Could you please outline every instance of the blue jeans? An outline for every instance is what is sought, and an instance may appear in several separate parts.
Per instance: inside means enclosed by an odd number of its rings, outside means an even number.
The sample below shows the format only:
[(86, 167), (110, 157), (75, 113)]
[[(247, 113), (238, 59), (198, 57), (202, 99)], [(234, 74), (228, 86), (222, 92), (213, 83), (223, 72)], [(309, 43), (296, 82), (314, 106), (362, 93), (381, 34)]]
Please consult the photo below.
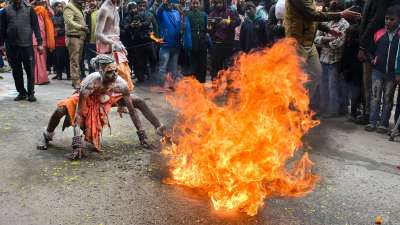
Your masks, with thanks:
[(172, 74), (172, 78), (175, 80), (180, 79), (180, 75), (178, 73), (178, 59), (180, 50), (179, 48), (175, 48), (161, 47), (159, 53), (159, 68), (158, 83), (160, 84), (164, 83), (164, 79), (168, 71)]
[[(372, 88), (371, 99), (370, 120), (370, 124), (374, 125), (376, 126), (380, 115), (380, 125), (387, 127), (389, 126), (389, 120), (391, 115), (391, 111), (393, 106), (393, 101), (395, 88), (394, 83), (394, 78), (393, 74), (386, 74), (374, 69), (373, 68), (372, 75)], [(380, 102), (383, 96), (383, 103)], [(382, 103), (382, 111), (381, 109), (381, 105)]]
[(322, 63), (322, 73), (320, 87), (320, 108), (321, 112), (326, 112), (330, 114), (339, 114), (341, 100), (340, 102), (340, 91), (339, 68), (339, 63), (329, 64)]

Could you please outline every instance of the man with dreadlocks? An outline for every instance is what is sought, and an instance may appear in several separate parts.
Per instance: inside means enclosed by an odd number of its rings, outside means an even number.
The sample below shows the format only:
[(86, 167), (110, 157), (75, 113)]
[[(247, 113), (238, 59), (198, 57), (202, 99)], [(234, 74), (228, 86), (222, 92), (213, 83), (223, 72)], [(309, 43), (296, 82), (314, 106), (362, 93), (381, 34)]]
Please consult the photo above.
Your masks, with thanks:
[(50, 118), (47, 128), (42, 134), (37, 147), (40, 150), (46, 150), (50, 141), (53, 139), (54, 131), (61, 119), (65, 116), (63, 128), (73, 125), (74, 131), (74, 136), (72, 140), (72, 152), (69, 157), (71, 159), (78, 159), (85, 155), (84, 148), (84, 143), (80, 134), (80, 129), (83, 131), (85, 140), (94, 146), (95, 150), (101, 151), (100, 138), (102, 127), (106, 125), (110, 126), (108, 119), (108, 113), (113, 106), (120, 105), (126, 106), (129, 112), (130, 117), (136, 128), (140, 143), (145, 147), (149, 147), (147, 137), (137, 114), (134, 108), (138, 108), (155, 128), (157, 134), (161, 136), (165, 134), (165, 127), (159, 121), (143, 100), (134, 95), (130, 94), (126, 82), (116, 74), (117, 67), (113, 58), (106, 55), (99, 55), (92, 59), (91, 64), (98, 72), (92, 73), (83, 80), (81, 84), (81, 89), (70, 97), (59, 102), (56, 109)]
[(118, 11), (117, 7), (120, 3), (120, 0), (105, 0), (100, 9), (97, 16), (96, 31), (95, 29), (96, 37), (97, 52), (100, 54), (113, 54), (117, 64), (117, 69), (118, 75), (122, 77), (126, 82), (128, 86), (128, 90), (131, 91), (133, 90), (133, 84), (131, 80), (131, 72), (128, 61), (126, 56), (127, 52), (120, 39), (120, 20)]

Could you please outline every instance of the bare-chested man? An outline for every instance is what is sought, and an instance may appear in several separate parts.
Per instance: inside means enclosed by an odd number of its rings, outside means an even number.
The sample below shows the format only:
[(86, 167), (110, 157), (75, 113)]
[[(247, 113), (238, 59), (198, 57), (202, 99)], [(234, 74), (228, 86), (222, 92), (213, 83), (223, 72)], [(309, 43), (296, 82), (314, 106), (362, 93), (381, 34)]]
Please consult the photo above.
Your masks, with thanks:
[(126, 82), (116, 74), (117, 67), (113, 58), (106, 55), (99, 55), (92, 60), (92, 65), (98, 72), (93, 73), (88, 76), (82, 81), (80, 91), (70, 97), (59, 102), (57, 108), (51, 116), (47, 127), (41, 137), (37, 146), (38, 150), (46, 150), (50, 141), (53, 139), (54, 132), (61, 119), (65, 116), (64, 127), (74, 126), (74, 136), (72, 140), (72, 152), (69, 159), (78, 159), (85, 155), (84, 148), (84, 143), (80, 131), (82, 129), (85, 137), (85, 141), (93, 145), (97, 151), (101, 151), (100, 137), (103, 126), (108, 125), (109, 127), (108, 114), (112, 106), (121, 105), (127, 107), (131, 119), (137, 130), (137, 134), (139, 138), (140, 144), (146, 147), (150, 147), (147, 137), (140, 120), (134, 108), (138, 108), (154, 127), (157, 135), (164, 136), (166, 127), (162, 125), (157, 118), (148, 107), (144, 101), (130, 94)]
[(127, 83), (129, 91), (133, 91), (133, 84), (131, 80), (131, 71), (129, 67), (128, 61), (126, 56), (127, 52), (120, 40), (120, 28), (119, 26), (120, 20), (117, 8), (121, 0), (105, 0), (98, 13), (96, 28), (97, 52), (101, 54), (113, 54), (114, 57), (118, 66), (117, 72)]

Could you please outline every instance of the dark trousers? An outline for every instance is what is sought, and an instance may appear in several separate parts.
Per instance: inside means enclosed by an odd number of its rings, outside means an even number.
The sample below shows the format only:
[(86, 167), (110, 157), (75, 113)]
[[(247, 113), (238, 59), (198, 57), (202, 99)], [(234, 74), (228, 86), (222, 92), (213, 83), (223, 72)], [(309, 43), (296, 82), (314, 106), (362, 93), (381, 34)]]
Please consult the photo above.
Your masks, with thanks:
[(149, 45), (147, 45), (135, 48), (132, 48), (128, 50), (128, 60), (132, 63), (133, 71), (134, 71), (137, 78), (138, 78), (139, 82), (144, 82), (145, 80), (145, 75), (147, 67), (147, 62), (150, 62), (150, 66), (155, 57), (153, 47), (150, 43)]
[[(28, 94), (29, 95), (34, 94), (34, 72), (33, 74), (34, 63), (33, 48), (32, 46), (26, 47), (12, 46), (6, 45), (6, 50), (9, 63), (12, 69), (12, 72), (16, 88), (20, 95), (24, 95)], [(24, 84), (23, 71), (23, 66), (27, 76), (27, 85), (28, 91), (25, 90)]]
[(361, 100), (362, 96), (361, 91), (361, 84), (356, 82), (350, 81), (347, 82), (347, 87), (350, 99), (351, 105), (351, 116), (354, 117), (358, 116), (358, 109), (361, 104)]
[(80, 62), (80, 80), (83, 80), (86, 76), (85, 69), (86, 71), (85, 62), (85, 57), (86, 51), (85, 44), (87, 43), (84, 43), (84, 45), (82, 49), (82, 54), (80, 58), (81, 59)]
[(47, 48), (46, 53), (46, 61), (47, 71), (51, 72), (51, 70), (55, 65), (55, 60), (54, 62), (55, 55), (54, 51), (49, 51)]
[(226, 69), (229, 65), (229, 61), (232, 55), (233, 51), (233, 46), (232, 44), (224, 43), (213, 43), (213, 45), (211, 53), (211, 76), (212, 80), (216, 79), (218, 74), (219, 70)]
[(55, 67), (57, 76), (61, 78), (62, 77), (62, 73), (65, 71), (67, 75), (67, 78), (70, 78), (70, 67), (69, 56), (68, 51), (66, 46), (62, 46), (64, 47), (56, 47), (55, 52), (55, 60), (56, 58)]
[(190, 52), (190, 57), (191, 73), (194, 74), (196, 79), (201, 83), (205, 83), (206, 79), (207, 63), (207, 50), (205, 49), (201, 50), (193, 51)]
[(96, 71), (95, 70), (92, 66), (90, 62), (92, 58), (96, 57), (96, 44), (94, 43), (85, 43), (84, 57), (88, 66), (89, 70), (89, 74), (90, 74)]

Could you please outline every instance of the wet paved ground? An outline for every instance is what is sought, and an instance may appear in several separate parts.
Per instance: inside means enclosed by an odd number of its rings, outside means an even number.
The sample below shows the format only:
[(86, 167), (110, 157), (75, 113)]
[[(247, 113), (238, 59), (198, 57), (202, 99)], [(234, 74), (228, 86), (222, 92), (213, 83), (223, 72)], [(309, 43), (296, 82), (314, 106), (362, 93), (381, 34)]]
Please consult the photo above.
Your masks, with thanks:
[[(103, 133), (105, 154), (92, 154), (85, 160), (78, 162), (70, 162), (63, 156), (68, 153), (72, 134), (71, 129), (62, 133), (58, 130), (52, 146), (48, 151), (39, 151), (35, 149), (35, 143), (45, 125), (57, 101), (73, 93), (68, 81), (55, 81), (45, 86), (37, 86), (38, 103), (12, 102), (15, 93), (11, 76), (4, 73), (5, 79), (0, 81), (0, 225), (51, 224), (161, 224), (166, 225), (185, 224), (286, 225), (318, 225), (373, 224), (377, 215), (383, 216), (383, 224), (400, 224), (400, 171), (396, 167), (400, 162), (400, 143), (388, 142), (386, 136), (373, 133), (365, 133), (362, 128), (349, 123), (342, 119), (323, 121), (321, 125), (312, 131), (305, 140), (312, 148), (308, 149), (315, 164), (315, 171), (322, 179), (314, 192), (305, 197), (296, 199), (266, 199), (266, 206), (254, 217), (248, 217), (242, 214), (229, 215), (214, 212), (206, 196), (188, 189), (163, 184), (161, 180), (165, 173), (162, 156), (155, 152), (150, 152), (137, 147), (137, 140), (135, 132), (128, 118), (119, 119), (115, 111), (111, 113), (112, 135), (107, 131)], [(170, 124), (174, 117), (174, 113), (166, 103), (162, 95), (149, 92), (147, 88), (137, 88), (137, 93), (144, 97), (165, 123)], [(151, 128), (147, 122), (146, 127), (152, 139), (156, 140)]]

